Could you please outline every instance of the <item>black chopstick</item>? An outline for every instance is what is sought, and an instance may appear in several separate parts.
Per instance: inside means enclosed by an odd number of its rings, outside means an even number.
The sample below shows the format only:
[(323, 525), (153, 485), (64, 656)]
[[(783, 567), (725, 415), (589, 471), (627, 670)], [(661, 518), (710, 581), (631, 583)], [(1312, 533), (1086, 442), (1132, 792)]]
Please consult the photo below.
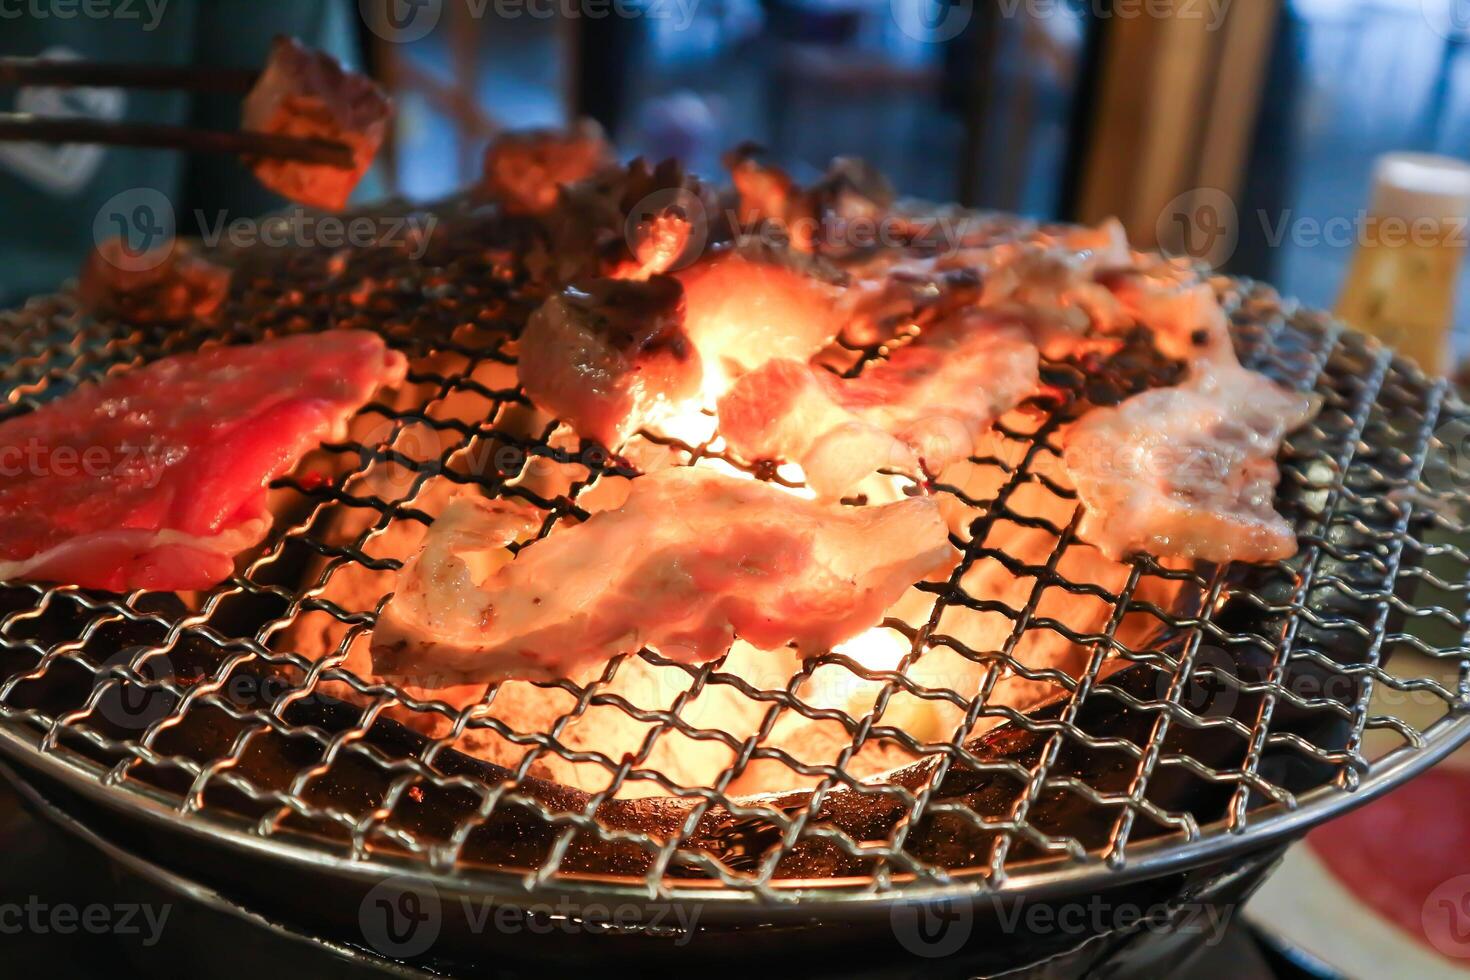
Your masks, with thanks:
[(352, 169), (355, 165), (353, 152), (347, 145), (322, 139), (289, 137), (242, 131), (221, 131), (138, 123), (112, 123), (93, 119), (44, 117), (15, 113), (0, 113), (0, 141), (99, 144), (141, 147), (164, 147), (196, 152), (227, 153), (250, 157), (267, 157)]
[(0, 88), (25, 86), (131, 88), (246, 94), (260, 76), (259, 70), (187, 66), (154, 66), (16, 57), (2, 57), (0, 61)]

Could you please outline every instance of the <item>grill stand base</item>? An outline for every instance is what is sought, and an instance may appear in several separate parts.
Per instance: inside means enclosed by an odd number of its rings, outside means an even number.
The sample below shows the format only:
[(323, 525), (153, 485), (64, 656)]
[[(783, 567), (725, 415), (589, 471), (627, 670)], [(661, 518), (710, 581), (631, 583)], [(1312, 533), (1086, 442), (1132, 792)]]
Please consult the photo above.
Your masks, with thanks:
[(1221, 939), (1239, 907), (1272, 870), (1283, 846), (1224, 864), (1152, 879), (1103, 893), (1058, 900), (1014, 902), (983, 896), (961, 903), (910, 907), (874, 918), (730, 928), (701, 927), (677, 936), (590, 929), (568, 920), (530, 916), (512, 930), (496, 929), (494, 916), (479, 922), (472, 906), (442, 900), (438, 935), (429, 951), (404, 963), (378, 954), (365, 934), (363, 908), (370, 901), (356, 882), (323, 877), (288, 879), (268, 862), (244, 863), (186, 848), (183, 840), (151, 838), (146, 829), (101, 811), (38, 773), (0, 765), (0, 771), (33, 811), (100, 855), (117, 887), (115, 900), (171, 908), (161, 943), (130, 949), (140, 970), (151, 976), (179, 976), (180, 964), (190, 964), (188, 975), (207, 962), (212, 977), (304, 977), (545, 976), (547, 972), (625, 964), (644, 973), (746, 974), (761, 962), (776, 962), (814, 976), (871, 977), (904, 976), (1066, 980), (1077, 977), (1152, 978), (1172, 975)]

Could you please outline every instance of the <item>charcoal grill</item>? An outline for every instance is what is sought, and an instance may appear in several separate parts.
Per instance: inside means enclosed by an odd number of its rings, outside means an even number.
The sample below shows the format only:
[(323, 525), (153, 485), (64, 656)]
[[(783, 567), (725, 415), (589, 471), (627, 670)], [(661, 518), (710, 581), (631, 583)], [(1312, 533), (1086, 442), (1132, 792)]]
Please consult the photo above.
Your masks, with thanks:
[[(85, 317), (67, 292), (0, 316), (0, 370), (9, 412), (20, 412), (110, 370), (205, 345), (340, 327), (374, 328), (414, 362), (406, 389), (362, 410), (348, 442), (329, 445), (275, 485), (276, 529), (230, 580), (201, 596), (109, 595), (22, 583), (0, 591), (0, 750), (35, 793), (120, 851), (323, 939), (438, 972), (628, 957), (680, 965), (767, 953), (836, 969), (901, 960), (933, 972), (1002, 972), (1045, 962), (1052, 976), (1083, 971), (1121, 948), (1118, 928), (1040, 931), (1004, 925), (1006, 903), (1131, 902), (1170, 918), (1192, 903), (1238, 903), (1287, 841), (1433, 764), (1470, 736), (1466, 590), (1470, 575), (1470, 464), (1462, 457), (1470, 410), (1453, 391), (1375, 343), (1252, 283), (1218, 281), (1245, 363), (1323, 400), (1317, 420), (1287, 440), (1278, 506), (1299, 529), (1301, 553), (1274, 566), (1169, 568), (1144, 556), (1119, 566), (1078, 564), (1075, 496), (1056, 477), (1060, 430), (1083, 410), (1178, 376), (1137, 340), (1104, 364), (1047, 363), (1048, 394), (1001, 421), (993, 447), (931, 486), (947, 505), (961, 562), (949, 580), (915, 586), (917, 615), (884, 623), (906, 652), (879, 668), (841, 650), (750, 679), (726, 662), (684, 668), (648, 651), (613, 661), (593, 676), (519, 688), (556, 706), (534, 725), (495, 709), (513, 695), (503, 686), (460, 700), (369, 676), (359, 653), (400, 561), (375, 545), (431, 520), (435, 485), (513, 496), (544, 510), (544, 533), (585, 516), (601, 487), (668, 461), (717, 465), (782, 482), (782, 473), (733, 458), (716, 443), (647, 434), (623, 457), (584, 448), (535, 413), (513, 383), (514, 337), (538, 297), (523, 264), (529, 231), (462, 200), (447, 202), (421, 259), (404, 245), (223, 251), (236, 280), (215, 324), (137, 326)], [(712, 691), (756, 720), (737, 733), (686, 718)], [(526, 913), (548, 933), (475, 924), (474, 900)], [(615, 746), (578, 734), (592, 715), (625, 717), (637, 737)], [(864, 697), (835, 704), (815, 697), (817, 673), (848, 675)], [(713, 747), (714, 777), (692, 785), (664, 770)], [(964, 925), (954, 947), (913, 925), (936, 908)], [(795, 752), (784, 734), (821, 725), (828, 755)], [(856, 374), (886, 350), (852, 347), (841, 368)], [(332, 583), (355, 575), (371, 601), (353, 606)], [(676, 677), (649, 696), (619, 677)], [(925, 660), (944, 656), (960, 673), (925, 672)], [(995, 234), (1025, 234), (1026, 225), (996, 218)], [(671, 910), (694, 910), (698, 927), (686, 931)]]

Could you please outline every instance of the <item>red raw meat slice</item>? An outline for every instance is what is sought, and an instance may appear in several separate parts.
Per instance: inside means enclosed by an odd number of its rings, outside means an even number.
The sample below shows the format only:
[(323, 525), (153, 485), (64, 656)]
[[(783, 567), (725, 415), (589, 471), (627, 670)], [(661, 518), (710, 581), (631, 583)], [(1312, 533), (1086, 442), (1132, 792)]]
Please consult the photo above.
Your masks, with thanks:
[(306, 48), (291, 38), (277, 37), (262, 75), (243, 103), (243, 129), (274, 135), (323, 139), (347, 144), (353, 151), (354, 168), (349, 170), (264, 157), (253, 164), (252, 170), (264, 185), (303, 205), (340, 211), (372, 162), (385, 135), (393, 103), (372, 80), (347, 70), (329, 55)]
[(337, 331), (203, 351), (169, 358), (82, 388), (31, 413), (0, 423), (0, 580), (50, 580), (107, 591), (207, 589), (232, 573), (235, 554), (259, 542), (270, 528), (266, 488), (319, 443), (344, 438), (348, 419), (383, 385), (396, 385), (406, 376), (406, 359), (368, 331)]
[(1470, 828), (1464, 817), (1464, 805), (1470, 798), (1470, 773), (1443, 766), (1419, 776), (1380, 799), (1316, 829), (1306, 838), (1314, 853), (1357, 899), (1416, 940), (1444, 954), (1462, 958), (1470, 949)]

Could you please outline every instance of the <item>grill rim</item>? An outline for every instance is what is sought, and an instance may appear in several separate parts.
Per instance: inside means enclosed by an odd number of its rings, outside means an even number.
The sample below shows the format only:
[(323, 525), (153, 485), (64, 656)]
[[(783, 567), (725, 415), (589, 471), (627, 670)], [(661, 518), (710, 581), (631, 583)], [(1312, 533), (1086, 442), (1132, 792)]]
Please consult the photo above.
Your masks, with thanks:
[(872, 878), (774, 879), (768, 885), (781, 901), (763, 902), (761, 890), (733, 888), (716, 880), (682, 880), (652, 892), (646, 879), (565, 872), (530, 884), (534, 871), (523, 875), (460, 863), (448, 872), (434, 870), (423, 861), (344, 857), (310, 845), (325, 838), (284, 828), (267, 837), (242, 831), (216, 814), (204, 819), (181, 816), (159, 789), (135, 782), (126, 791), (99, 778), (105, 769), (68, 751), (42, 751), (7, 724), (0, 724), (0, 750), (26, 769), (36, 769), (91, 800), (164, 829), (198, 837), (299, 868), (375, 881), (406, 877), (450, 893), (469, 894), (507, 904), (565, 898), (592, 901), (654, 899), (702, 902), (725, 908), (792, 908), (804, 916), (862, 908), (885, 909), (901, 903), (967, 895), (1043, 899), (1087, 892), (1091, 886), (1123, 885), (1190, 869), (1271, 846), (1376, 799), (1470, 743), (1470, 709), (1445, 714), (1424, 731), (1424, 746), (1400, 745), (1376, 760), (1369, 774), (1351, 790), (1329, 782), (1297, 795), (1298, 807), (1258, 809), (1244, 833), (1227, 833), (1229, 815), (1201, 827), (1197, 839), (1181, 841), (1177, 835), (1165, 835), (1131, 844), (1125, 863), (1115, 866), (1095, 858), (1080, 863), (1063, 855), (1026, 862), (1024, 875), (1005, 875), (997, 884), (985, 885), (984, 867), (950, 872), (949, 881), (920, 884), (913, 874), (891, 874), (888, 890), (872, 890)]

